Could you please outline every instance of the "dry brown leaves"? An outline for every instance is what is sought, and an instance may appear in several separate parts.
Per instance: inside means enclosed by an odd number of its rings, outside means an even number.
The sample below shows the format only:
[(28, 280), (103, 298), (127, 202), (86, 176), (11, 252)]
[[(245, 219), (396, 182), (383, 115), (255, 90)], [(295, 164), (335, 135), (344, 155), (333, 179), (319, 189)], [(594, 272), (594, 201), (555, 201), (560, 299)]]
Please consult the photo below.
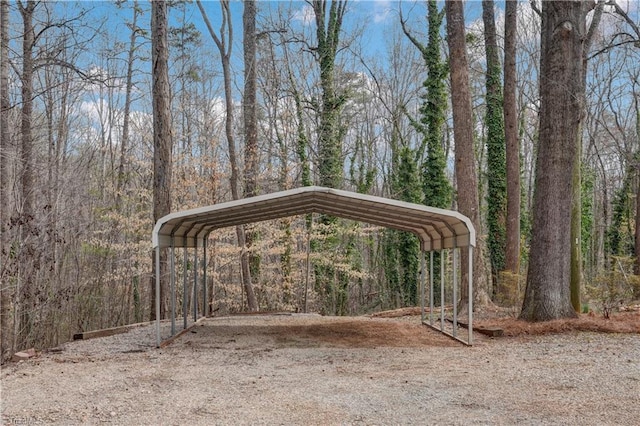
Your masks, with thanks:
[[(589, 332), (616, 333), (640, 333), (640, 305), (627, 308), (622, 312), (615, 313), (607, 320), (600, 315), (592, 313), (588, 314), (582, 314), (576, 319), (564, 319), (533, 323), (517, 319), (512, 310), (495, 307), (488, 308), (473, 314), (477, 317), (474, 323), (474, 327), (481, 327), (485, 328), (496, 327), (503, 329), (506, 337), (553, 334), (578, 331)], [(415, 316), (420, 314), (420, 307), (410, 307), (376, 313), (370, 316), (381, 318), (397, 318), (405, 316)]]
[(572, 319), (563, 319), (533, 323), (510, 317), (483, 319), (475, 322), (473, 326), (496, 327), (503, 328), (505, 336), (540, 335), (580, 331), (611, 333), (640, 333), (640, 312), (624, 312), (612, 315), (610, 319), (606, 319), (601, 316), (590, 314), (581, 314), (578, 318)]

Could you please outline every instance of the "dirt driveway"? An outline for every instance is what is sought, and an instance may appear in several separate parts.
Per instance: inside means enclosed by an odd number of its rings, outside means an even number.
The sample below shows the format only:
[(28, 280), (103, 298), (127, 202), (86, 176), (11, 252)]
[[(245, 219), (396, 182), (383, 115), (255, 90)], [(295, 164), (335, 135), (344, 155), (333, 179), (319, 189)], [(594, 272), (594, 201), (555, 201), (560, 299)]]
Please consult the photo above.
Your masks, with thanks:
[(640, 334), (611, 334), (575, 332), (544, 336), (490, 339), (476, 335), (476, 344), (469, 349), (421, 325), (416, 318), (340, 318), (296, 315), (282, 316), (216, 317), (205, 321), (164, 349), (153, 349), (154, 327), (139, 327), (125, 334), (65, 344), (59, 353), (47, 353), (28, 361), (2, 366), (2, 424), (147, 424), (151, 425), (272, 424), (492, 424), (640, 424)]

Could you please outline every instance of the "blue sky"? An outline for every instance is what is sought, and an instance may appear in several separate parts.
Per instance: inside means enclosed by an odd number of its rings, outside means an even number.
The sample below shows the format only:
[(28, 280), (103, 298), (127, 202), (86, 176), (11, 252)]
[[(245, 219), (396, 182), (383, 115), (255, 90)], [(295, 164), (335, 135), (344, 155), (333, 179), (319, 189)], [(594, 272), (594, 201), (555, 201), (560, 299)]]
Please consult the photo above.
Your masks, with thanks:
[[(398, 23), (398, 11), (401, 6), (405, 16), (414, 23), (416, 29), (426, 25), (424, 1), (370, 0), (351, 0), (348, 4), (348, 11), (345, 17), (344, 29), (348, 34), (355, 26), (364, 26), (364, 38), (370, 42), (369, 48), (374, 51), (384, 45), (386, 29)], [(121, 35), (126, 39), (129, 32), (124, 24), (126, 20), (130, 20), (131, 12), (127, 6), (120, 9), (114, 6), (113, 1), (91, 1), (87, 0), (78, 2), (60, 2), (59, 6), (71, 10), (80, 7), (93, 10), (91, 16), (97, 20), (106, 19), (105, 24), (112, 34)], [(309, 5), (303, 1), (291, 1), (287, 0), (269, 1), (259, 1), (259, 13), (274, 10), (278, 7), (287, 7), (300, 25), (313, 25), (313, 15)], [(231, 0), (231, 7), (236, 43), (242, 40), (242, 2), (238, 0)], [(202, 2), (215, 29), (219, 28), (221, 18), (219, 2), (212, 0), (206, 0)], [(187, 20), (192, 21), (207, 39), (207, 31), (197, 6), (195, 2), (187, 7)], [(479, 17), (480, 1), (468, 1), (466, 9), (467, 20), (471, 21)], [(141, 26), (149, 26), (149, 17), (146, 13), (142, 18)], [(145, 0), (140, 0), (140, 5), (147, 10), (150, 4)], [(174, 10), (169, 16), (176, 23), (177, 15)]]

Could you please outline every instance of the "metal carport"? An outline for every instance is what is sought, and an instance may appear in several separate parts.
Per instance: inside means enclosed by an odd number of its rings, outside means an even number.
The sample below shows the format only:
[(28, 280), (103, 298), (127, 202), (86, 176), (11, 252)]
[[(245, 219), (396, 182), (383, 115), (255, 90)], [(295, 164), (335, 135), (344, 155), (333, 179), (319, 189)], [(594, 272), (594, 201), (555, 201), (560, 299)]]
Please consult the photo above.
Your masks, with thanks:
[[(160, 342), (160, 249), (171, 248), (172, 334), (175, 334), (175, 291), (174, 248), (182, 246), (185, 250), (185, 262), (188, 248), (202, 249), (205, 267), (203, 273), (206, 284), (206, 251), (208, 236), (216, 229), (256, 222), (312, 213), (326, 214), (394, 229), (408, 231), (418, 236), (421, 244), (421, 292), (422, 322), (469, 345), (472, 345), (472, 288), (473, 278), (472, 251), (476, 241), (475, 229), (469, 218), (455, 211), (436, 208), (379, 197), (323, 187), (309, 186), (169, 214), (158, 220), (153, 230), (152, 241), (156, 257), (156, 323), (158, 346)], [(433, 290), (433, 255), (430, 264), (430, 320), (427, 324), (424, 317), (426, 277), (425, 270), (425, 252), (441, 251), (447, 249), (453, 249), (453, 300), (457, 301), (456, 292), (457, 269), (456, 262), (458, 249), (466, 248), (469, 252), (468, 271), (469, 276), (468, 289), (468, 339), (464, 341), (457, 337), (457, 319), (456, 302), (453, 303), (453, 328), (451, 334), (445, 330), (444, 311), (441, 312), (440, 327), (436, 327), (433, 322), (434, 299)], [(186, 327), (186, 308), (183, 302), (184, 318)], [(194, 302), (194, 321), (197, 317), (196, 306)], [(197, 286), (197, 271), (195, 280), (194, 293)], [(206, 304), (204, 315), (208, 314)], [(206, 285), (204, 285), (205, 297), (206, 301)]]

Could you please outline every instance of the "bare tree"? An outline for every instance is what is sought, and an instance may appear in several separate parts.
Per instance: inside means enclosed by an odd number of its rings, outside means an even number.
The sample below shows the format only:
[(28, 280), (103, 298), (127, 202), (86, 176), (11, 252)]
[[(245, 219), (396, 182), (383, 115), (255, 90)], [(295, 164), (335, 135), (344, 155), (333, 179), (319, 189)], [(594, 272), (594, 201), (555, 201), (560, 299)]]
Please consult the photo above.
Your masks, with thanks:
[(38, 3), (34, 1), (29, 1), (24, 4), (18, 1), (18, 7), (23, 20), (22, 54), (21, 93), (22, 106), (21, 115), (19, 160), (20, 168), (20, 201), (17, 207), (18, 227), (18, 237), (21, 242), (18, 254), (18, 268), (14, 293), (14, 318), (13, 349), (20, 347), (29, 332), (30, 295), (34, 282), (34, 269), (35, 251), (33, 243), (33, 239), (35, 192), (35, 177), (33, 161), (33, 135), (32, 130), (33, 108), (33, 86), (34, 60), (33, 55), (36, 39), (33, 23), (33, 15)]
[(255, 0), (244, 0), (243, 27), (244, 67), (244, 80), (243, 103), (244, 125), (245, 144), (244, 193), (244, 197), (252, 197), (257, 195), (258, 152), (257, 151), (258, 135), (257, 131), (256, 98), (257, 73), (256, 66), (256, 45), (257, 41), (256, 24), (256, 9), (257, 5)]
[(518, 117), (516, 91), (517, 76), (516, 69), (517, 7), (519, 3), (515, 0), (507, 0), (505, 5), (504, 42), (504, 87), (503, 110), (505, 128), (507, 195), (506, 241), (505, 252), (505, 270), (518, 275), (520, 266), (520, 209), (521, 197), (520, 174), (520, 148), (518, 130)]
[(126, 176), (125, 171), (127, 155), (126, 155), (129, 143), (130, 112), (132, 100), (133, 80), (133, 74), (135, 58), (135, 54), (137, 47), (137, 37), (140, 32), (137, 22), (138, 17), (142, 12), (138, 4), (138, 0), (134, 0), (132, 8), (133, 16), (130, 26), (131, 34), (130, 33), (129, 47), (127, 59), (127, 65), (125, 93), (125, 100), (123, 114), (122, 134), (120, 144), (120, 149), (117, 176), (116, 189), (116, 208), (120, 208), (122, 197), (122, 192), (126, 182)]
[[(258, 189), (257, 185), (258, 175), (258, 150), (257, 105), (256, 99), (257, 91), (257, 74), (256, 51), (257, 47), (256, 14), (257, 5), (255, 0), (244, 0), (243, 25), (244, 77), (243, 108), (245, 149), (244, 156), (244, 197), (252, 197), (257, 195)], [(259, 276), (260, 257), (254, 253), (252, 247), (258, 235), (250, 230), (246, 230), (246, 242), (249, 259), (251, 277), (255, 279)]]
[[(7, 224), (10, 205), (8, 201), (8, 176), (9, 162), (8, 158), (10, 141), (9, 122), (10, 99), (9, 94), (9, 34), (8, 30), (9, 24), (9, 1), (3, 0), (0, 3), (0, 199), (4, 205), (0, 209), (0, 277), (4, 276), (5, 267), (4, 263), (8, 228)], [(5, 354), (11, 351), (13, 329), (11, 313), (11, 292), (9, 286), (4, 283), (4, 278), (0, 287), (0, 363), (4, 360)]]
[[(228, 146), (231, 169), (231, 175), (230, 179), (232, 198), (237, 201), (240, 197), (239, 190), (240, 185), (239, 178), (239, 169), (237, 159), (235, 138), (233, 129), (234, 111), (232, 92), (231, 69), (231, 56), (233, 40), (233, 29), (229, 4), (229, 0), (222, 0), (220, 4), (222, 13), (222, 22), (219, 36), (214, 31), (201, 1), (197, 0), (197, 3), (208, 30), (221, 55), (224, 84), (226, 117), (225, 122), (225, 130)], [(246, 294), (249, 310), (257, 312), (258, 306), (253, 289), (246, 243), (245, 230), (244, 226), (236, 226), (236, 232), (239, 246), (241, 250), (241, 264), (243, 287)]]
[[(152, 8), (151, 28), (152, 32), (152, 72), (153, 84), (152, 88), (153, 106), (154, 149), (153, 216), (154, 222), (171, 212), (172, 143), (171, 110), (170, 106), (171, 96), (169, 81), (168, 66), (169, 48), (168, 43), (168, 6), (167, 2), (153, 1)], [(155, 255), (152, 263), (151, 296), (151, 320), (155, 320)], [(161, 257), (160, 273), (162, 279), (166, 274), (166, 253)], [(167, 280), (161, 279), (161, 301), (165, 300), (167, 293)], [(162, 302), (160, 316), (163, 317), (166, 308)]]
[(25, 224), (33, 220), (35, 199), (34, 184), (33, 155), (32, 119), (33, 105), (33, 74), (34, 70), (33, 53), (35, 42), (35, 34), (33, 24), (33, 16), (37, 3), (31, 0), (24, 4), (17, 2), (23, 19), (23, 63), (21, 79), (21, 97), (22, 101), (21, 124), (21, 148), (20, 152), (21, 174), (21, 202), (20, 211), (22, 220)]

